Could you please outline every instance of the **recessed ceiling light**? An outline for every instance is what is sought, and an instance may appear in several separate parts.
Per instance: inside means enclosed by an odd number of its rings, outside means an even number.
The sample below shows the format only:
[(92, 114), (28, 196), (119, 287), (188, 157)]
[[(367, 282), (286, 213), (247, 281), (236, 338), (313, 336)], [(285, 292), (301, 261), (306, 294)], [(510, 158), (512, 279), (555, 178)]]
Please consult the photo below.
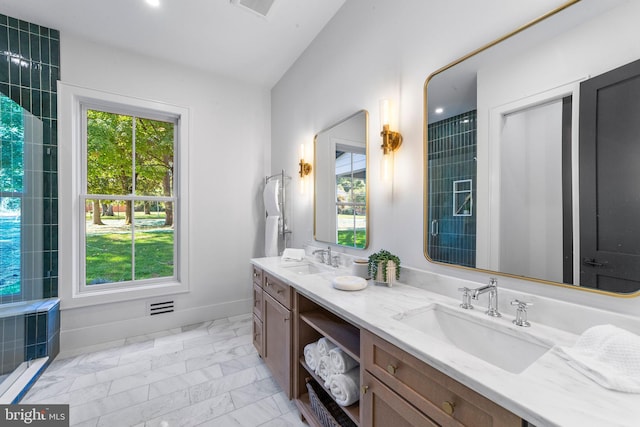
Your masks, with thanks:
[(434, 110), (434, 112), (437, 114), (442, 114), (444, 111), (445, 110), (441, 107), (439, 107)]
[(159, 7), (160, 5), (160, 0), (145, 0), (147, 4), (153, 7)]

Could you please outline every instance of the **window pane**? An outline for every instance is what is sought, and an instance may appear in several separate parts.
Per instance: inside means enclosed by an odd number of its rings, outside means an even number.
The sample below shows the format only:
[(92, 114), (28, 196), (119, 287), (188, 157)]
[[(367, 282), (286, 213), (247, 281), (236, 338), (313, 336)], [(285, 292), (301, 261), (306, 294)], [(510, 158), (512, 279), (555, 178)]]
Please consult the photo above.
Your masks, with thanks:
[(0, 95), (0, 191), (11, 192), (23, 192), (24, 163), (24, 126), (23, 111), (22, 107), (4, 95)]
[(138, 280), (163, 277), (172, 277), (174, 273), (174, 231), (171, 223), (167, 224), (167, 208), (165, 203), (151, 202), (141, 202), (135, 206), (135, 279)]
[(348, 203), (352, 202), (352, 196), (351, 192), (353, 187), (353, 181), (350, 175), (345, 176), (336, 176), (336, 201), (339, 203)]
[(0, 297), (4, 297), (19, 294), (20, 292), (21, 273), (20, 269), (21, 261), (21, 198), (0, 198)]
[(353, 203), (362, 204), (363, 206), (366, 202), (366, 184), (364, 179), (353, 178), (353, 182), (352, 195), (352, 199)]
[(173, 170), (174, 148), (174, 123), (137, 118), (136, 123), (136, 195), (173, 196)]
[(86, 255), (86, 284), (91, 285), (132, 280), (132, 243), (131, 228), (126, 219), (127, 202), (121, 200), (109, 202), (96, 200), (86, 202), (85, 206), (86, 218), (85, 223)]
[(132, 128), (133, 118), (129, 116), (116, 114), (93, 110), (87, 110), (87, 194), (106, 194), (121, 195), (132, 194), (132, 178), (133, 158), (132, 149), (133, 145)]
[[(93, 110), (87, 110), (87, 148), (86, 241), (86, 284), (113, 283), (159, 278), (175, 277), (174, 224), (174, 202), (156, 199), (173, 197), (174, 135), (175, 123)], [(114, 195), (113, 200), (104, 200), (105, 195)], [(128, 200), (123, 200), (122, 195), (132, 196)]]

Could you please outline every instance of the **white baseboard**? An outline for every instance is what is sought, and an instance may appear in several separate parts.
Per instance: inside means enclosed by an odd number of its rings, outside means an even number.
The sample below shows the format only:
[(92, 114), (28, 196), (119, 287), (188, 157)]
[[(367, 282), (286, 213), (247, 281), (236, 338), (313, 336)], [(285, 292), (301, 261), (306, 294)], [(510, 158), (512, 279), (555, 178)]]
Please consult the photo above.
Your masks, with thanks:
[(95, 351), (124, 344), (126, 338), (153, 333), (161, 331), (242, 314), (250, 313), (252, 308), (252, 299), (247, 299), (175, 311), (170, 313), (153, 316), (147, 316), (90, 326), (63, 330), (60, 331), (60, 353), (58, 357), (68, 357), (73, 355), (90, 351)]

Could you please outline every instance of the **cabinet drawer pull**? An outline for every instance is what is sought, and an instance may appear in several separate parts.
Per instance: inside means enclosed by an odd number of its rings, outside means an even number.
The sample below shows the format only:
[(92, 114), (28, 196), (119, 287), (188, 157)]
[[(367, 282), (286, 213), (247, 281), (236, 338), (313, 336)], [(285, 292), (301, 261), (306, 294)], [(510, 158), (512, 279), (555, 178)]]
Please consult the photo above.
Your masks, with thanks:
[(397, 371), (397, 367), (391, 364), (388, 364), (386, 369), (389, 374), (394, 375)]
[(369, 388), (369, 387), (365, 385), (361, 387), (361, 394), (366, 394)]
[(282, 294), (283, 292), (283, 290), (281, 289), (277, 289), (276, 292), (278, 294)]
[(255, 278), (259, 276), (258, 275), (255, 271), (253, 274), (254, 279)]
[(446, 401), (442, 403), (442, 408), (445, 413), (451, 416), (454, 412), (455, 410), (455, 404), (454, 402)]

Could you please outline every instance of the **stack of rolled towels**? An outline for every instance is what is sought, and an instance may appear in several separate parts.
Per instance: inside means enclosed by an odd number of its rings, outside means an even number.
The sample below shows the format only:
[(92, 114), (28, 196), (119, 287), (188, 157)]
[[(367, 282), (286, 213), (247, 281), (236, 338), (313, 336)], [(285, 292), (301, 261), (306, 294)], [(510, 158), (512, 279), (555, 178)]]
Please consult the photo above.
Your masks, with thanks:
[(308, 344), (304, 348), (304, 356), (306, 364), (324, 381), (324, 387), (329, 390), (336, 402), (342, 406), (348, 406), (359, 400), (360, 376), (358, 362), (348, 355), (342, 349), (326, 338), (322, 338), (316, 342)]

